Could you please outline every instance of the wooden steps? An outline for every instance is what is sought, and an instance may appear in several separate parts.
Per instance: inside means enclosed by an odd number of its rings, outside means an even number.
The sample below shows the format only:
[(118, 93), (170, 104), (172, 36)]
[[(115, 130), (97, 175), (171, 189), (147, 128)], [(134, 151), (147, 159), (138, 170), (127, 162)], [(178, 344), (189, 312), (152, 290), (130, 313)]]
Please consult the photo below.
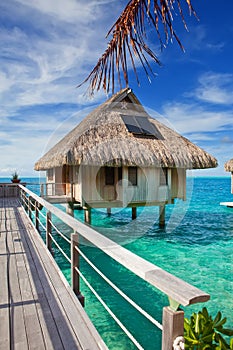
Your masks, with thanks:
[(23, 350), (32, 349), (91, 349), (108, 349), (93, 325), (64, 277), (50, 254), (46, 249), (41, 237), (37, 233), (17, 200), (13, 198), (2, 198), (0, 202), (0, 274), (1, 281), (0, 296), (0, 350), (15, 349)]

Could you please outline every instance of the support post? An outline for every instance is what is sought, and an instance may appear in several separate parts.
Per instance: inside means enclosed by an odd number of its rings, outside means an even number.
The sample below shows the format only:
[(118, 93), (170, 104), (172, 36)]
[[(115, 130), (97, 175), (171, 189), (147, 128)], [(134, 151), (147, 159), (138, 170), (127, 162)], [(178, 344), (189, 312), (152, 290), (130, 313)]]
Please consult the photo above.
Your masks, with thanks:
[(44, 184), (41, 184), (40, 187), (40, 197), (42, 197), (43, 199), (44, 195)]
[(51, 236), (51, 212), (48, 211), (46, 214), (46, 245), (49, 251), (52, 253), (52, 240), (50, 234)]
[(184, 334), (184, 311), (182, 310), (174, 311), (169, 307), (164, 307), (163, 310), (163, 322), (162, 343), (162, 350), (173, 350), (173, 343), (175, 339), (179, 336), (183, 336)]
[(74, 201), (74, 183), (72, 182), (71, 181), (70, 185), (71, 199), (72, 204)]
[(137, 218), (137, 207), (132, 207), (132, 220), (133, 220)]
[(159, 226), (162, 228), (166, 227), (165, 226), (165, 205), (163, 205), (159, 207)]
[(35, 201), (35, 222), (36, 230), (39, 231), (39, 212), (38, 203), (39, 202)]
[(73, 217), (74, 217), (73, 203), (68, 202), (66, 208), (66, 213)]
[(107, 208), (107, 215), (110, 216), (111, 216), (111, 208)]
[(90, 207), (86, 207), (84, 211), (85, 221), (86, 223), (91, 224), (91, 208)]
[(28, 214), (30, 219), (32, 219), (32, 207), (31, 202), (31, 198), (29, 195), (28, 200)]
[(79, 237), (78, 233), (73, 233), (71, 236), (71, 285), (74, 292), (77, 296), (82, 306), (84, 307), (84, 296), (81, 294), (80, 289), (80, 277), (78, 272), (76, 269), (76, 267), (79, 271), (80, 266), (79, 257), (79, 253), (77, 249), (79, 245)]

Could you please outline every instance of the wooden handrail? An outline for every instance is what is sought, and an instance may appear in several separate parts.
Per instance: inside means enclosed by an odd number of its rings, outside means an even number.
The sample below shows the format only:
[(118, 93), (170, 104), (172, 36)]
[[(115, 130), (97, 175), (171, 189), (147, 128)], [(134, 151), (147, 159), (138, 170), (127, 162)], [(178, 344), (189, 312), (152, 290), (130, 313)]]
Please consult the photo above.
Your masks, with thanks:
[(38, 196), (23, 186), (19, 185), (20, 188), (46, 208), (50, 212), (58, 217), (71, 228), (75, 232), (77, 232), (84, 238), (92, 244), (103, 251), (109, 256), (122, 265), (167, 295), (171, 299), (184, 306), (187, 306), (191, 304), (208, 301), (210, 299), (210, 295), (162, 269), (154, 264), (149, 262), (133, 253), (99, 233), (90, 227), (78, 221), (74, 218), (59, 209)]

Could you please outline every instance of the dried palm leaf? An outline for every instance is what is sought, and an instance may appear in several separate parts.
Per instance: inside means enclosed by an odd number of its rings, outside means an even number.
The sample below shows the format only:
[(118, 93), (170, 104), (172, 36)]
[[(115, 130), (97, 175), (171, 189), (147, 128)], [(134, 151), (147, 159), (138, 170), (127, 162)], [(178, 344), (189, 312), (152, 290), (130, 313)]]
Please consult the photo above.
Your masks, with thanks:
[[(98, 61), (96, 65), (84, 81), (78, 87), (88, 81), (90, 82), (89, 87), (91, 95), (96, 90), (103, 88), (105, 92), (109, 92), (111, 86), (112, 93), (114, 93), (115, 79), (115, 71), (117, 72), (119, 84), (122, 88), (121, 79), (122, 72), (125, 84), (127, 87), (129, 82), (128, 71), (128, 58), (131, 63), (139, 85), (139, 80), (136, 68), (135, 57), (139, 60), (144, 69), (149, 80), (153, 73), (148, 58), (154, 60), (157, 64), (161, 64), (157, 56), (148, 46), (145, 42), (146, 36), (146, 29), (148, 24), (152, 25), (155, 29), (162, 49), (170, 39), (175, 38), (183, 51), (183, 47), (173, 28), (173, 14), (175, 10), (174, 6), (176, 6), (186, 29), (187, 29), (186, 23), (184, 17), (180, 0), (131, 0), (127, 5), (117, 20), (107, 34), (107, 38), (112, 33), (112, 38), (108, 44), (108, 47)], [(190, 14), (196, 15), (190, 0), (183, 0), (188, 6)], [(162, 25), (165, 39), (163, 41), (159, 26)], [(147, 25), (144, 23), (147, 19)]]

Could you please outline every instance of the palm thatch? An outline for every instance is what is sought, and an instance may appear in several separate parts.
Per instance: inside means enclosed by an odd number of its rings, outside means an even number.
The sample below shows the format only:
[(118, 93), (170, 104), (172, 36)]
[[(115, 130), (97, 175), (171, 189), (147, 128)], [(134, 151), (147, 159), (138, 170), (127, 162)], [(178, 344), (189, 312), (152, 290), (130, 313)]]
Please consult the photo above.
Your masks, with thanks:
[[(173, 27), (173, 14), (179, 13), (186, 29), (186, 25), (180, 0), (131, 0), (127, 5), (115, 23), (109, 31), (107, 37), (112, 33), (112, 38), (108, 44), (108, 47), (98, 61), (96, 65), (86, 79), (79, 86), (90, 80), (89, 90), (92, 95), (95, 89), (98, 90), (102, 87), (104, 91), (109, 92), (111, 84), (112, 93), (114, 93), (115, 79), (115, 74), (117, 74), (118, 82), (121, 88), (121, 72), (122, 70), (124, 80), (127, 87), (129, 82), (128, 73), (128, 58), (132, 65), (138, 84), (139, 80), (137, 73), (135, 61), (135, 57), (137, 57), (144, 69), (149, 80), (151, 74), (153, 74), (148, 58), (154, 60), (157, 64), (161, 64), (157, 56), (149, 47), (145, 41), (147, 37), (146, 33), (148, 28), (154, 28), (157, 34), (161, 47), (165, 47), (169, 40), (175, 39), (183, 51), (183, 47)], [(191, 0), (183, 0), (188, 6), (190, 14), (196, 14), (191, 4)], [(163, 27), (164, 36), (164, 40), (160, 28)]]
[(232, 172), (233, 174), (233, 159), (230, 159), (229, 161), (225, 163), (224, 167), (225, 171)]
[[(51, 149), (35, 164), (35, 170), (44, 170), (65, 165), (95, 165), (102, 166), (106, 165), (113, 166), (120, 166), (124, 165), (128, 166), (153, 167), (166, 167), (175, 168), (180, 167), (188, 169), (198, 169), (216, 167), (217, 163), (216, 159), (203, 150), (192, 143), (171, 129), (149, 116), (131, 90), (127, 88), (122, 90), (89, 114), (86, 118)], [(130, 118), (136, 115), (147, 119), (152, 123), (157, 131), (157, 137), (146, 136), (142, 135), (136, 135), (129, 131), (122, 117), (126, 115)]]

